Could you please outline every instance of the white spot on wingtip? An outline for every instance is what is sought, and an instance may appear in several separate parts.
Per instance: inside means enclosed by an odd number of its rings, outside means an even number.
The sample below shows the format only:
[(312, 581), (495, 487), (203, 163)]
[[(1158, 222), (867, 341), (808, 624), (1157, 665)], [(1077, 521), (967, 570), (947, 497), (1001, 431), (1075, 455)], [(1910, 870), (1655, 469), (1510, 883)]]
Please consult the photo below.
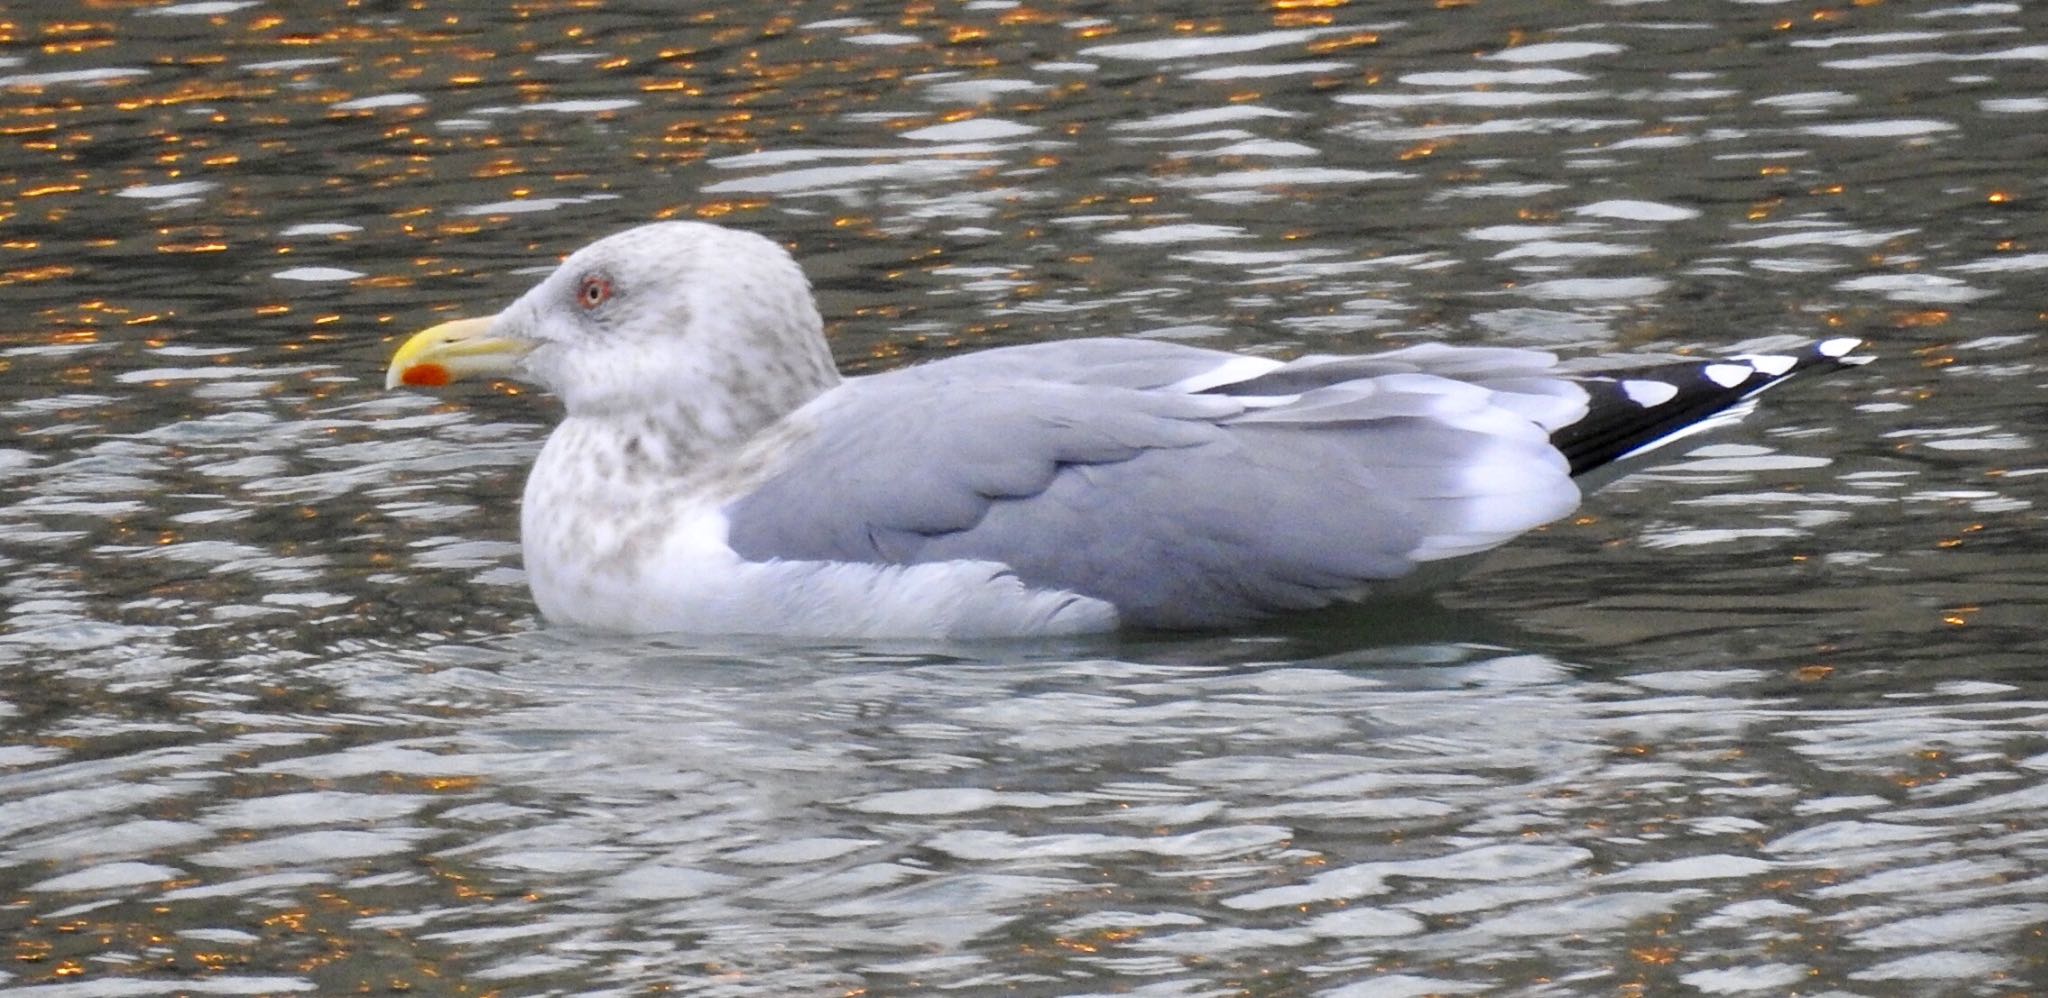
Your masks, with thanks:
[(1725, 388), (1732, 388), (1742, 385), (1757, 373), (1757, 369), (1745, 364), (1714, 363), (1706, 365), (1702, 370), (1703, 377)]
[(1818, 353), (1827, 357), (1840, 359), (1863, 344), (1862, 340), (1854, 337), (1839, 337), (1821, 341), (1816, 348)]
[(1679, 394), (1678, 387), (1667, 382), (1641, 379), (1632, 379), (1619, 382), (1622, 392), (1632, 401), (1645, 409), (1664, 404)]
[(1792, 356), (1771, 354), (1744, 354), (1732, 358), (1745, 362), (1757, 370), (1773, 377), (1780, 377), (1791, 371), (1797, 364), (1797, 358)]

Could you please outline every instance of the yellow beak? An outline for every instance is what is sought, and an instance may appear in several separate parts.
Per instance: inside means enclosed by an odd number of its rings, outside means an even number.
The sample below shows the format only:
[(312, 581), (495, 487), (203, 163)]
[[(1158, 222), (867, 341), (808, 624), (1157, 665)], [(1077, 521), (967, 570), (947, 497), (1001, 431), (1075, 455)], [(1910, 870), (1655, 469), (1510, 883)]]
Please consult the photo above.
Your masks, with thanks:
[(517, 361), (532, 349), (532, 344), (517, 340), (490, 337), (486, 334), (495, 317), (481, 317), (455, 320), (436, 325), (411, 336), (394, 353), (387, 371), (386, 390), (402, 385), (421, 387), (439, 387), (459, 378), (514, 374), (517, 369)]

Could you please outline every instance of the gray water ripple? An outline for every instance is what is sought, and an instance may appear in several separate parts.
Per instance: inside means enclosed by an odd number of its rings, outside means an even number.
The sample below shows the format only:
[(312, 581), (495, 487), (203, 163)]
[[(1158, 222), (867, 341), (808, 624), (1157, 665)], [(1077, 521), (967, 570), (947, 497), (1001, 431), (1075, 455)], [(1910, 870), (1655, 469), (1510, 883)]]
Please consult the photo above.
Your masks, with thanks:
[[(15, 994), (257, 993), (469, 986), (532, 993), (1108, 992), (1387, 995), (1497, 991), (2015, 991), (2041, 970), (2043, 759), (2033, 414), (2037, 185), (2024, 136), (2035, 51), (2018, 5), (1860, 6), (1807, 20), (1750, 4), (1710, 10), (1448, 7), (1390, 22), (1354, 8), (1225, 13), (1185, 24), (1141, 4), (1082, 19), (986, 3), (944, 10), (797, 9), (781, 27), (739, 10), (655, 25), (618, 8), (468, 14), (309, 12), (290, 45), (239, 4), (189, 3), (90, 22), (91, 47), (0, 58), (20, 143), (4, 275), (18, 310), (0, 341), (0, 711), (0, 863), (17, 951), (0, 984)], [(1277, 356), (1445, 339), (1601, 353), (1740, 350), (1756, 334), (1868, 336), (1878, 364), (1777, 392), (1736, 437), (1685, 451), (1492, 561), (1406, 642), (1379, 628), (1000, 651), (607, 641), (540, 630), (518, 574), (510, 509), (551, 409), (483, 386), (440, 398), (374, 391), (394, 331), (510, 299), (561, 249), (657, 213), (772, 231), (807, 261), (847, 364), (865, 371), (981, 345), (1093, 334), (1176, 337)]]

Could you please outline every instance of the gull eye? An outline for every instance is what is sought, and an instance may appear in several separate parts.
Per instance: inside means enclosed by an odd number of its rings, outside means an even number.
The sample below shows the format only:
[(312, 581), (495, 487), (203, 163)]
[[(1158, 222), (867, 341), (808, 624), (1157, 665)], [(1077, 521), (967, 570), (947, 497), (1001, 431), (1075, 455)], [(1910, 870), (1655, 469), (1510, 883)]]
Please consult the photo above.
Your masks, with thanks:
[(596, 309), (610, 299), (613, 293), (612, 283), (606, 278), (596, 275), (588, 275), (583, 278), (579, 286), (577, 299), (580, 306), (587, 311)]

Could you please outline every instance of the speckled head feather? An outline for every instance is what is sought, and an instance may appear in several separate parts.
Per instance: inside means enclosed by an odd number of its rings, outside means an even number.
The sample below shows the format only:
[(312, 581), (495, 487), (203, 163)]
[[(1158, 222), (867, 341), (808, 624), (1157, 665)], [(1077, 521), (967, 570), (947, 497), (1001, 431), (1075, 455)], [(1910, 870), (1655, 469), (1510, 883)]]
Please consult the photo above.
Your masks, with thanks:
[(784, 248), (759, 235), (696, 222), (666, 222), (641, 226), (594, 242), (569, 256), (557, 270), (504, 311), (491, 331), (494, 336), (531, 341), (537, 346), (522, 362), (526, 375), (561, 398), (571, 417), (623, 418), (652, 417), (676, 423), (676, 429), (725, 441), (744, 438), (839, 382), (806, 278)]

